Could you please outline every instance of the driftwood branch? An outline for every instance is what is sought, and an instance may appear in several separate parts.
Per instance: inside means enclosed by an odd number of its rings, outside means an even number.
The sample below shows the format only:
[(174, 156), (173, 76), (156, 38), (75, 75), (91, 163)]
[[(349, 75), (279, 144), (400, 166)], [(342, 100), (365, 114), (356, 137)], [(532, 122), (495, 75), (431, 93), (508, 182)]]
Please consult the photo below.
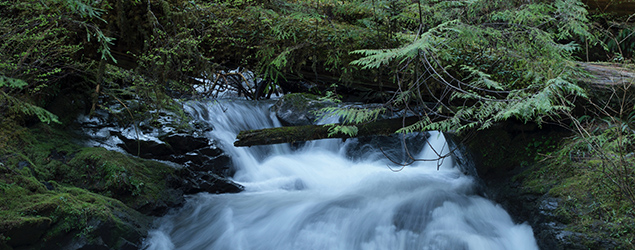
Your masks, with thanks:
[[(233, 145), (239, 147), (244, 146), (263, 145), (283, 143), (289, 143), (334, 138), (350, 138), (351, 136), (341, 133), (337, 133), (333, 135), (329, 136), (329, 125), (306, 125), (304, 126), (295, 126), (272, 128), (255, 130), (241, 131), (237, 136), (237, 140)], [(381, 120), (361, 125), (358, 125), (358, 132), (356, 137), (379, 135), (388, 135), (393, 134), (399, 129), (405, 126), (408, 126), (418, 121), (419, 117), (408, 117), (406, 118), (400, 118)]]

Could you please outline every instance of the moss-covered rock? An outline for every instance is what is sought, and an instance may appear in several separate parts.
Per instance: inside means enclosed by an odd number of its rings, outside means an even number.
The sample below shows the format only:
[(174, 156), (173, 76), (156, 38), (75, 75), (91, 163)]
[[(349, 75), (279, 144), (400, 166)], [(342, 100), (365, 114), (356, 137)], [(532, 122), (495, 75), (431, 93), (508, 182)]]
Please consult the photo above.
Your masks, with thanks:
[(620, 127), (607, 127), (607, 122), (588, 123), (591, 133), (583, 137), (579, 136), (569, 138), (555, 150), (544, 157), (542, 162), (533, 166), (517, 177), (522, 181), (522, 191), (528, 193), (542, 193), (557, 198), (559, 202), (554, 212), (565, 225), (565, 229), (570, 232), (562, 237), (573, 246), (577, 246), (581, 249), (635, 249), (635, 224), (634, 195), (631, 188), (635, 185), (635, 177), (633, 168), (635, 161), (632, 153), (627, 150), (633, 146), (624, 140), (627, 135), (619, 133)]
[(72, 249), (99, 247), (105, 249), (122, 249), (128, 247), (138, 247), (151, 222), (150, 215), (163, 214), (167, 209), (183, 202), (182, 193), (171, 188), (168, 180), (174, 175), (175, 169), (162, 163), (130, 157), (121, 153), (99, 148), (86, 148), (74, 143), (72, 135), (46, 125), (41, 124), (31, 128), (25, 128), (5, 121), (0, 124), (0, 197), (0, 248), (58, 249), (65, 247)]
[(564, 224), (555, 212), (559, 200), (539, 192), (529, 192), (522, 188), (522, 179), (518, 176), (542, 158), (545, 153), (555, 150), (560, 140), (569, 133), (558, 128), (552, 127), (545, 127), (541, 128), (533, 124), (527, 124), (511, 121), (506, 123), (502, 123), (493, 128), (474, 133), (473, 137), (460, 139), (466, 139), (467, 148), (473, 155), (478, 175), (482, 178), (487, 188), (486, 192), (489, 198), (502, 205), (518, 223), (528, 222), (532, 227), (540, 249), (564, 249), (565, 244), (558, 238), (565, 230)]
[(129, 242), (138, 243), (141, 237), (144, 237), (151, 219), (128, 207), (120, 201), (90, 192), (83, 189), (65, 186), (54, 183), (55, 190), (51, 191), (30, 191), (18, 186), (7, 187), (2, 190), (3, 195), (7, 199), (2, 208), (2, 219), (0, 223), (0, 231), (5, 237), (5, 243), (9, 246), (16, 248), (21, 247), (29, 247), (33, 249), (54, 249), (69, 245), (76, 245), (81, 241), (81, 246), (99, 245), (112, 249), (118, 249)]
[(315, 95), (303, 93), (295, 93), (291, 94), (288, 94), (276, 102), (272, 108), (275, 110), (276, 115), (283, 125), (288, 126), (295, 126), (315, 124), (317, 117), (315, 112), (322, 108), (335, 105), (333, 102), (321, 100)]
[[(98, 238), (112, 249), (117, 249), (120, 245), (120, 238), (133, 242), (137, 242), (149, 225), (149, 217), (143, 215), (117, 200), (90, 192), (84, 189), (72, 187), (55, 182), (43, 183), (32, 175), (27, 167), (20, 169), (5, 165), (1, 168), (0, 191), (3, 200), (0, 204), (0, 232), (4, 244), (13, 248), (30, 246), (34, 249), (40, 249), (49, 246), (54, 248), (67, 244), (75, 238), (68, 235), (87, 238), (87, 244), (92, 243)], [(105, 223), (109, 223), (114, 228), (107, 234), (97, 234), (100, 227)]]
[[(617, 147), (611, 149), (610, 144), (619, 140), (614, 132), (611, 136), (610, 128), (598, 126), (588, 131), (595, 131), (601, 138), (574, 136), (558, 128), (548, 127), (532, 129), (522, 124), (506, 123), (494, 129), (477, 132), (475, 137), (468, 141), (469, 148), (475, 155), (479, 175), (487, 186), (489, 198), (499, 203), (519, 222), (526, 222), (531, 225), (539, 245), (543, 249), (632, 249), (635, 236), (635, 215), (631, 201), (620, 191), (620, 183), (632, 186), (635, 179), (632, 174), (633, 159), (632, 154), (622, 154), (621, 161)], [(611, 157), (603, 157), (589, 145), (590, 141), (604, 143), (603, 155)], [(611, 159), (629, 163), (625, 165), (611, 164), (605, 160)], [(619, 169), (612, 168), (619, 165)]]

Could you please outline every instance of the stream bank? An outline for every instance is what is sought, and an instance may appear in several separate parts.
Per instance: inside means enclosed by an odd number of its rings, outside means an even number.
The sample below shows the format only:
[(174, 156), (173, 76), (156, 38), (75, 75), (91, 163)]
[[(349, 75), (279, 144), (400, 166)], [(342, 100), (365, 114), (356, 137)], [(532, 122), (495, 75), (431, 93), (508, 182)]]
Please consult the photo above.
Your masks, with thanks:
[[(92, 117), (83, 115), (82, 105), (69, 99), (56, 101), (57, 113), (66, 125), (34, 123), (29, 126), (21, 126), (9, 120), (0, 121), (0, 192), (4, 201), (0, 206), (0, 250), (21, 249), (139, 249), (155, 217), (165, 215), (169, 209), (185, 205), (184, 195), (202, 192), (216, 193), (227, 192), (240, 192), (243, 188), (226, 178), (232, 174), (230, 160), (214, 143), (193, 132), (194, 128), (184, 126), (178, 115), (167, 111), (147, 119), (131, 122), (120, 118), (134, 107), (133, 100), (128, 102), (125, 108), (110, 104), (108, 112), (98, 111)], [(158, 128), (162, 130), (160, 139), (150, 140), (142, 135), (154, 134)], [(137, 105), (138, 109), (131, 111), (139, 114), (143, 105)], [(203, 128), (198, 131), (204, 131), (212, 128)]]
[(566, 250), (573, 249), (633, 249), (633, 215), (631, 207), (626, 199), (615, 193), (608, 191), (611, 187), (599, 156), (589, 152), (587, 144), (581, 137), (577, 137), (570, 131), (558, 126), (539, 126), (514, 122), (507, 122), (490, 129), (478, 132), (465, 144), (474, 157), (478, 174), (487, 187), (486, 195), (507, 210), (516, 222), (526, 222), (531, 225), (540, 249)]
[[(120, 125), (110, 113), (98, 113), (94, 118), (86, 117), (78, 120), (81, 126), (72, 127), (38, 124), (26, 128), (6, 121), (2, 123), (4, 153), (0, 158), (2, 176), (0, 189), (10, 202), (2, 205), (2, 241), (0, 249), (94, 248), (101, 249), (139, 249), (155, 217), (164, 215), (169, 208), (183, 206), (183, 194), (237, 192), (242, 188), (224, 178), (233, 174), (229, 158), (218, 147), (216, 142), (203, 139), (201, 134), (214, 130), (202, 123), (183, 127), (178, 114), (163, 111), (156, 118), (136, 121), (142, 140), (137, 141), (136, 126)], [(574, 209), (589, 205), (570, 189), (562, 188), (571, 185), (585, 193), (583, 186), (570, 184), (576, 181), (573, 169), (590, 161), (580, 161), (570, 166), (557, 166), (544, 160), (552, 158), (570, 143), (570, 132), (561, 128), (513, 122), (508, 122), (478, 133), (464, 143), (474, 155), (477, 173), (487, 186), (486, 196), (505, 208), (517, 223), (529, 222), (541, 249), (604, 249), (629, 248), (629, 216), (598, 219), (591, 213)], [(312, 111), (299, 107), (295, 117), (277, 117), (291, 124), (305, 122)], [(101, 148), (113, 144), (110, 140), (117, 140), (119, 151)], [(126, 108), (111, 106), (110, 112), (126, 113)], [(89, 138), (65, 131), (81, 131), (93, 135)], [(160, 141), (150, 140), (143, 135), (154, 134)], [(88, 139), (92, 140), (94, 147), (81, 146)], [(287, 113), (295, 107), (284, 107)], [(598, 204), (598, 211), (607, 207)], [(136, 106), (128, 102), (128, 107)]]

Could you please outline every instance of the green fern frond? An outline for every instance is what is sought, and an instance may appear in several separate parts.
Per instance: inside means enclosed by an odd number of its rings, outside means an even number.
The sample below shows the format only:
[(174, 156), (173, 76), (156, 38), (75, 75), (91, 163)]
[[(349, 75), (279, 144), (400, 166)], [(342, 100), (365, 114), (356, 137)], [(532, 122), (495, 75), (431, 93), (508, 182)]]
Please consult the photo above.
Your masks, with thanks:
[(588, 96), (585, 90), (581, 87), (562, 77), (556, 77), (558, 78), (550, 79), (547, 83), (548, 85), (552, 90), (569, 95), (577, 96), (579, 97), (588, 98)]
[(445, 34), (442, 32), (461, 32), (461, 30), (453, 26), (460, 24), (459, 20), (452, 20), (441, 24), (423, 33), (419, 38), (408, 44), (397, 49), (379, 50), (356, 50), (351, 52), (351, 54), (360, 54), (365, 56), (357, 60), (351, 62), (351, 65), (355, 65), (362, 66), (363, 69), (368, 69), (379, 68), (387, 65), (394, 60), (398, 59), (402, 62), (410, 58), (420, 55), (422, 51), (426, 52), (429, 51), (433, 52), (437, 50), (436, 47), (443, 43)]
[(423, 117), (420, 120), (408, 126), (402, 128), (396, 131), (395, 133), (402, 133), (406, 134), (411, 133), (423, 131), (427, 131), (427, 127), (430, 126), (431, 122), (427, 117)]
[(341, 133), (346, 135), (352, 137), (356, 136), (358, 132), (358, 127), (354, 125), (343, 125), (333, 124), (329, 126), (328, 135), (330, 137), (336, 134)]
[(57, 116), (46, 110), (42, 108), (21, 100), (9, 95), (2, 91), (0, 91), (0, 101), (4, 100), (6, 102), (9, 109), (15, 112), (24, 114), (29, 116), (33, 116), (33, 115), (37, 116), (40, 121), (48, 124), (52, 122), (55, 123), (61, 124)]
[(465, 65), (461, 65), (461, 69), (466, 71), (470, 73), (468, 79), (474, 79), (470, 82), (473, 84), (477, 87), (482, 87), (490, 89), (503, 90), (504, 90), (504, 88), (502, 84), (495, 81), (491, 80), (491, 75), (485, 73), (471, 66)]
[(558, 105), (556, 101), (565, 99), (560, 93), (563, 91), (574, 91), (572, 93), (582, 95), (585, 91), (577, 92), (579, 90), (568, 85), (566, 81), (557, 78), (549, 81), (549, 85), (545, 86), (542, 90), (524, 99), (517, 99), (495, 116), (496, 120), (500, 121), (508, 119), (512, 117), (526, 121), (535, 120), (541, 121), (542, 117), (551, 115), (563, 111), (569, 111), (571, 106)]
[(339, 117), (342, 121), (343, 124), (359, 124), (367, 122), (376, 120), (379, 116), (381, 114), (385, 113), (386, 108), (365, 109), (366, 108), (352, 108), (330, 107), (326, 107), (319, 111), (320, 115), (319, 116), (323, 118), (328, 117)]
[(558, 27), (558, 38), (563, 39), (574, 37), (577, 38), (592, 38), (595, 36), (590, 32), (589, 21), (587, 17), (588, 12), (585, 5), (581, 1), (573, 0), (556, 0), (554, 4), (557, 9), (557, 15), (561, 20), (560, 24)]
[(21, 89), (28, 85), (28, 83), (23, 80), (14, 78), (8, 77), (1, 75), (0, 76), (0, 88), (5, 87)]
[(552, 21), (554, 18), (550, 15), (555, 9), (552, 5), (539, 4), (529, 4), (525, 5), (518, 9), (512, 10), (508, 10), (496, 12), (492, 15), (492, 19), (498, 21), (504, 22), (508, 22), (511, 24), (520, 26), (533, 27), (540, 25), (540, 24)]
[(72, 12), (77, 13), (83, 16), (84, 17), (92, 18), (96, 18), (104, 22), (106, 21), (100, 17), (104, 12), (105, 14), (105, 10), (98, 8), (95, 7), (90, 4), (88, 4), (81, 0), (50, 0), (53, 2), (61, 2), (65, 3), (64, 6), (66, 6)]

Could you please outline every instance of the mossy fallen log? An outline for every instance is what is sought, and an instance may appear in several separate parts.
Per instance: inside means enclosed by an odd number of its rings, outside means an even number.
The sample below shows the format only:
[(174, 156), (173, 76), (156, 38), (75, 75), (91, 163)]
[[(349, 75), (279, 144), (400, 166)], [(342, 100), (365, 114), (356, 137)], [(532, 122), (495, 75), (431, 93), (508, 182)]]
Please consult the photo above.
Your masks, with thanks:
[[(329, 125), (305, 125), (303, 126), (297, 126), (281, 127), (255, 130), (241, 131), (237, 136), (237, 141), (234, 142), (234, 146), (239, 147), (245, 146), (262, 145), (299, 142), (314, 140), (334, 138), (348, 138), (352, 137), (343, 133), (336, 133), (329, 136)], [(420, 119), (417, 117), (407, 117), (405, 118), (400, 118), (380, 120), (361, 125), (358, 125), (358, 132), (355, 137), (371, 136), (378, 135), (389, 135), (394, 133), (401, 128), (412, 124)]]
[(609, 88), (621, 85), (635, 83), (635, 65), (631, 64), (603, 63), (597, 62), (598, 63), (579, 62), (577, 66), (582, 69), (590, 75), (590, 77), (580, 78), (579, 81), (590, 85), (595, 88)]

